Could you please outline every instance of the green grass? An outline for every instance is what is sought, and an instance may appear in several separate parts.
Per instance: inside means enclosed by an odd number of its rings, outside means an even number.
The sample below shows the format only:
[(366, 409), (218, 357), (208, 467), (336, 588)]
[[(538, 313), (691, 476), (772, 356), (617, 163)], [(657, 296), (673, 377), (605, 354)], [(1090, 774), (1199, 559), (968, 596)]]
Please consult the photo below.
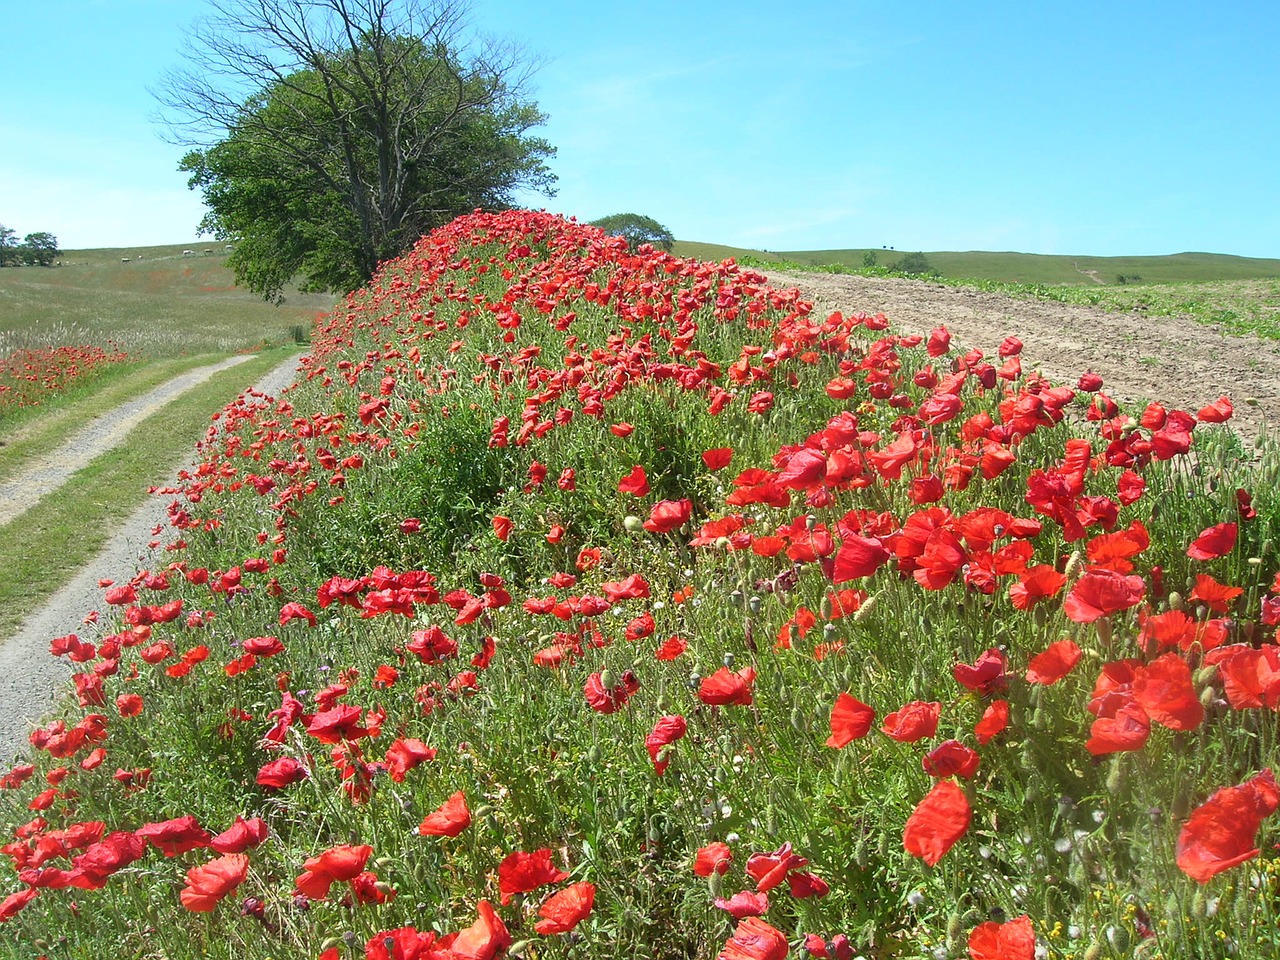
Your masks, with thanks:
[[(1101, 257), (1077, 255), (1046, 255), (1009, 252), (966, 251), (924, 251), (932, 268), (943, 277), (998, 281), (1020, 284), (1075, 285), (1090, 287), (1119, 286), (1117, 276), (1138, 277), (1140, 283), (1151, 284), (1269, 279), (1280, 279), (1280, 259), (1251, 258), (1209, 253), (1184, 253), (1162, 256)], [(839, 265), (855, 273), (864, 271), (864, 254), (874, 254), (876, 267), (888, 269), (912, 251), (868, 248), (791, 251), (765, 251), (692, 241), (677, 241), (673, 253), (712, 261), (732, 257), (741, 261), (788, 262), (804, 267)]]
[[(12, 635), (27, 615), (38, 608), (96, 554), (118, 526), (145, 499), (147, 487), (165, 483), (191, 455), (192, 448), (208, 426), (210, 413), (290, 356), (288, 351), (273, 350), (222, 372), (178, 398), (139, 424), (120, 446), (99, 457), (59, 488), (0, 530), (0, 639)], [(191, 364), (171, 361), (145, 368), (145, 372), (162, 380)], [(48, 445), (52, 440), (49, 426), (39, 420), (24, 443)], [(56, 414), (57, 425), (83, 411), (81, 401)], [(6, 450), (0, 464), (11, 462), (12, 455)], [(98, 396), (82, 403), (106, 399)], [(113, 384), (108, 391), (125, 385)]]
[[(316, 315), (334, 305), (332, 295), (289, 293), (283, 306), (271, 306), (250, 292), (235, 287), (222, 245), (199, 245), (64, 251), (60, 266), (48, 268), (25, 267), (0, 269), (0, 353), (19, 346), (115, 342), (131, 352), (156, 356), (233, 352), (293, 341), (295, 326), (307, 331)], [(182, 256), (183, 249), (196, 249), (195, 256)]]

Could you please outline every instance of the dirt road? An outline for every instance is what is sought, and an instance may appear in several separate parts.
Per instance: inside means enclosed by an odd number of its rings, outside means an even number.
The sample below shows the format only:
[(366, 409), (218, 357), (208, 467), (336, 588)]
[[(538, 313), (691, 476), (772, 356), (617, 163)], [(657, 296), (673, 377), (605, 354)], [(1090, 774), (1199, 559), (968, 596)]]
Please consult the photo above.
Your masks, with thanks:
[[(27, 750), (27, 736), (37, 720), (52, 708), (55, 697), (66, 691), (69, 669), (65, 660), (52, 657), (49, 652), (50, 639), (74, 632), (85, 640), (94, 640), (98, 629), (82, 623), (85, 614), (103, 606), (99, 578), (127, 581), (139, 570), (159, 564), (148, 547), (156, 527), (167, 522), (167, 497), (151, 497), (128, 519), (91, 563), (53, 596), (43, 608), (26, 620), (16, 635), (0, 643), (0, 770), (7, 769), (4, 761)], [(298, 360), (295, 355), (275, 369), (256, 386), (259, 391), (273, 395), (293, 381)], [(116, 418), (127, 418), (136, 413), (129, 404), (103, 415), (97, 429), (108, 435)], [(144, 416), (163, 406), (173, 396), (157, 394), (150, 409), (139, 414)]]

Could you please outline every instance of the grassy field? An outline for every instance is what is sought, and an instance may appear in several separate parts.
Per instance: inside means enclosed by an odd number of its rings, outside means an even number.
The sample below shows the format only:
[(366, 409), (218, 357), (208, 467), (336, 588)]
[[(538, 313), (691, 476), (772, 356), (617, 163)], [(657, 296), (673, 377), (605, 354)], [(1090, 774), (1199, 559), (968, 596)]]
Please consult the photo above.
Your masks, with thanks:
[[(923, 252), (933, 270), (944, 277), (997, 281), (1014, 284), (1077, 285), (1089, 287), (1241, 280), (1280, 279), (1280, 260), (1202, 253), (1182, 253), (1164, 256), (1103, 257), (972, 251), (963, 252), (929, 251)], [(716, 260), (732, 257), (772, 262), (788, 261), (803, 266), (840, 265), (860, 273), (864, 268), (864, 254), (874, 254), (876, 267), (890, 269), (912, 250), (842, 249), (771, 252), (689, 241), (678, 241), (674, 251), (677, 255)], [(1119, 284), (1118, 277), (1125, 275), (1126, 284)]]
[[(132, 353), (154, 357), (209, 353), (229, 354), (263, 345), (279, 345), (294, 339), (294, 326), (306, 332), (317, 314), (331, 308), (334, 298), (330, 295), (292, 293), (280, 308), (264, 302), (250, 292), (235, 288), (222, 246), (207, 245), (80, 250), (64, 251), (60, 266), (49, 268), (24, 267), (0, 269), (0, 354), (18, 347), (115, 341)], [(183, 256), (184, 248), (196, 251), (194, 255)]]

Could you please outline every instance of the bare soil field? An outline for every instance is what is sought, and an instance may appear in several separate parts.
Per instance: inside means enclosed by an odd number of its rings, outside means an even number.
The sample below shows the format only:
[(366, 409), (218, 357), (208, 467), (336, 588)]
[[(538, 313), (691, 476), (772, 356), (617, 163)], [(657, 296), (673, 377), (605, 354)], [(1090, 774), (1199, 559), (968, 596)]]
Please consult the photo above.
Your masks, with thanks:
[(1225, 394), (1235, 402), (1235, 430), (1248, 437), (1280, 423), (1280, 341), (1228, 334), (1187, 317), (1148, 316), (1140, 313), (1111, 313), (1095, 308), (1013, 298), (1000, 294), (918, 280), (774, 271), (766, 273), (773, 285), (797, 288), (822, 311), (884, 313), (899, 332), (925, 334), (943, 324), (965, 348), (977, 347), (992, 356), (1003, 338), (1014, 334), (1024, 342), (1023, 370), (1038, 369), (1053, 380), (1073, 385), (1087, 369), (1104, 377), (1103, 391), (1132, 412), (1134, 403), (1157, 400), (1192, 412)]

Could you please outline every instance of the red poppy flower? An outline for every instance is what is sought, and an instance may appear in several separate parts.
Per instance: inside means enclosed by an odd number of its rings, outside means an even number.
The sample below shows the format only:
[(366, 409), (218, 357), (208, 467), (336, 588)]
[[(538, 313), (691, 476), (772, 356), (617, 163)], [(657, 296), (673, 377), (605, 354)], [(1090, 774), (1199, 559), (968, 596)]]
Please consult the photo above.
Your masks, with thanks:
[(1221, 657), (1213, 660), (1217, 665), (1227, 699), (1233, 709), (1265, 709), (1274, 710), (1280, 707), (1280, 648), (1272, 643), (1257, 650), (1241, 645), (1220, 649)]
[(337, 845), (305, 861), (304, 871), (296, 880), (297, 891), (314, 900), (327, 898), (332, 883), (351, 881), (363, 871), (373, 848), (368, 845)]
[(976, 751), (957, 740), (952, 739), (941, 743), (922, 758), (922, 765), (925, 772), (931, 776), (939, 779), (951, 776), (958, 776), (963, 779), (970, 779), (976, 773), (980, 760)]
[(757, 881), (756, 890), (761, 893), (766, 893), (786, 880), (791, 873), (808, 865), (808, 860), (794, 853), (790, 843), (786, 842), (775, 851), (768, 853), (755, 853), (749, 857), (746, 866), (746, 872), (753, 879)]
[(188, 910), (194, 912), (211, 912), (222, 899), (232, 893), (247, 877), (250, 859), (242, 853), (230, 853), (204, 864), (190, 869), (186, 872), (187, 884), (179, 894), (182, 905)]
[(967, 942), (971, 960), (1033, 960), (1035, 953), (1035, 936), (1032, 924), (1028, 916), (1024, 915), (1005, 923), (983, 922), (971, 932)]
[(471, 926), (442, 941), (440, 945), (444, 948), (448, 939), (446, 954), (452, 960), (496, 960), (511, 946), (512, 940), (506, 926), (488, 901), (482, 900), (477, 905), (478, 918)]
[(723, 875), (728, 871), (733, 858), (730, 846), (718, 840), (704, 846), (697, 851), (693, 867), (695, 875), (703, 877), (710, 877), (713, 873)]
[(266, 840), (269, 830), (266, 821), (257, 817), (246, 820), (241, 816), (237, 816), (235, 823), (227, 830), (211, 839), (209, 846), (220, 853), (227, 854), (236, 854), (259, 845)]
[(747, 917), (739, 922), (732, 937), (728, 940), (718, 955), (716, 960), (784, 960), (788, 951), (788, 942), (786, 936), (766, 922), (756, 917)]
[(1177, 653), (1171, 651), (1136, 669), (1133, 684), (1133, 696), (1149, 718), (1171, 729), (1185, 731), (1197, 728), (1204, 718), (1204, 710), (1197, 696), (1189, 664)]
[(747, 706), (753, 704), (752, 689), (755, 677), (754, 667), (747, 667), (735, 674), (726, 667), (722, 667), (714, 673), (701, 681), (698, 694), (701, 701), (709, 705), (740, 705)]
[(634, 673), (628, 669), (622, 676), (621, 681), (609, 688), (605, 688), (601, 672), (592, 673), (584, 686), (584, 696), (593, 710), (603, 714), (611, 714), (620, 709), (639, 688), (639, 682)]
[(1189, 599), (1205, 603), (1214, 613), (1223, 613), (1227, 612), (1232, 602), (1244, 592), (1242, 587), (1226, 585), (1219, 583), (1213, 578), (1205, 574), (1197, 574), (1195, 587), (1191, 593)]
[(318, 621), (316, 615), (300, 602), (292, 601), (283, 605), (280, 611), (278, 621), (279, 625), (283, 626), (295, 620), (303, 620), (310, 626), (315, 627)]
[(553, 895), (539, 908), (539, 916), (543, 918), (534, 925), (536, 932), (543, 935), (568, 933), (592, 912), (596, 889), (594, 885), (586, 881), (576, 883)]
[(139, 859), (145, 854), (147, 845), (144, 839), (126, 831), (118, 831), (107, 835), (85, 848), (84, 852), (73, 858), (72, 865), (80, 876), (73, 881), (73, 885), (85, 889), (101, 889), (112, 874)]
[(1044, 685), (1052, 685), (1069, 673), (1082, 657), (1082, 650), (1072, 639), (1066, 638), (1050, 645), (1046, 650), (1032, 658), (1028, 664), (1026, 675), (1028, 682)]
[(1108, 569), (1090, 569), (1075, 583), (1064, 601), (1063, 609), (1066, 616), (1076, 623), (1090, 623), (1123, 609), (1131, 608), (1141, 601), (1145, 590), (1145, 584), (1141, 577), (1124, 575)]
[(1097, 718), (1090, 727), (1090, 738), (1086, 743), (1086, 748), (1091, 754), (1098, 756), (1117, 752), (1138, 750), (1145, 744), (1150, 732), (1150, 723), (1146, 710), (1129, 695), (1118, 693), (1103, 698)]
[(1233, 416), (1234, 410), (1232, 402), (1228, 397), (1224, 396), (1213, 402), (1203, 407), (1197, 412), (1197, 419), (1204, 423), (1224, 423)]
[(529, 892), (543, 885), (560, 882), (570, 875), (558, 869), (551, 861), (552, 851), (547, 847), (531, 853), (517, 851), (508, 855), (499, 865), (499, 886), (502, 905), (506, 906), (516, 894)]
[(495, 535), (500, 541), (507, 541), (513, 529), (514, 525), (513, 521), (507, 517), (499, 515), (493, 518), (492, 524)]
[(954, 665), (952, 669), (954, 679), (962, 686), (984, 698), (1008, 687), (1005, 661), (1003, 653), (998, 648), (989, 648), (980, 655), (974, 664), (959, 663)]
[(427, 815), (419, 825), (418, 832), (424, 836), (435, 836), (456, 837), (468, 828), (472, 821), (471, 814), (467, 805), (464, 792), (460, 790), (452, 795), (432, 813)]
[(636, 464), (629, 473), (618, 482), (618, 492), (627, 493), (639, 497), (647, 496), (650, 491), (646, 473), (642, 466)]
[(645, 745), (655, 769), (656, 774), (662, 776), (670, 763), (668, 747), (685, 736), (687, 731), (687, 722), (682, 715), (669, 715), (660, 718), (646, 738)]
[(251, 638), (244, 640), (241, 645), (246, 652), (254, 655), (267, 657), (277, 655), (284, 652), (285, 646), (276, 636), (264, 636)]
[(9, 895), (0, 902), (0, 924), (9, 921), (34, 900), (39, 893), (37, 887), (29, 887)]
[(322, 743), (335, 744), (345, 740), (352, 740), (364, 737), (369, 734), (368, 728), (359, 726), (362, 711), (360, 707), (346, 704), (341, 704), (314, 714), (306, 723), (306, 731)]
[(173, 857), (191, 850), (209, 846), (212, 836), (202, 827), (194, 815), (187, 815), (182, 817), (161, 822), (145, 824), (135, 831), (135, 835), (150, 842), (167, 857)]
[(667, 661), (674, 660), (687, 649), (687, 642), (678, 636), (673, 635), (665, 641), (655, 652), (655, 659), (662, 661)]
[(729, 898), (717, 898), (713, 904), (718, 908), (724, 910), (736, 919), (740, 920), (749, 917), (758, 917), (767, 912), (769, 906), (768, 899), (765, 894), (750, 891), (742, 891)]
[(734, 452), (732, 448), (727, 447), (725, 448), (717, 448), (709, 450), (703, 452), (702, 457), (704, 463), (708, 470), (717, 471), (728, 466), (731, 461)]
[(1009, 704), (1003, 700), (995, 700), (987, 707), (974, 729), (976, 739), (980, 745), (985, 745), (1007, 727), (1009, 712)]
[(1260, 852), (1254, 844), (1255, 836), (1264, 818), (1274, 813), (1280, 805), (1280, 792), (1270, 768), (1238, 786), (1221, 788), (1191, 814), (1180, 833), (1177, 844), (1177, 866), (1199, 883), (1205, 883), (1214, 875), (1255, 857)]
[(280, 789), (300, 781), (308, 776), (306, 768), (296, 760), (290, 757), (281, 757), (262, 766), (257, 775), (256, 782), (261, 786), (276, 789)]
[(1018, 582), (1010, 586), (1009, 595), (1013, 606), (1020, 610), (1030, 610), (1038, 601), (1056, 596), (1066, 583), (1066, 576), (1047, 564), (1041, 564), (1024, 570), (1019, 576)]
[(644, 529), (652, 533), (666, 533), (677, 529), (689, 521), (692, 515), (692, 502), (686, 498), (679, 500), (663, 500), (653, 506), (648, 520), (644, 521), (643, 525)]
[(875, 714), (873, 709), (847, 693), (840, 693), (837, 697), (830, 716), (831, 735), (824, 743), (829, 747), (840, 749), (857, 739), (866, 736), (874, 722)]
[(618, 582), (609, 581), (602, 584), (601, 589), (611, 604), (616, 604), (627, 599), (640, 599), (647, 598), (651, 595), (649, 585), (643, 576), (639, 574), (631, 574), (622, 581)]
[(920, 858), (933, 867), (967, 831), (971, 818), (971, 810), (964, 790), (949, 780), (941, 780), (921, 801), (907, 820), (903, 837), (904, 849), (910, 854)]
[(140, 695), (132, 693), (122, 694), (116, 698), (116, 707), (121, 717), (134, 717), (138, 716), (142, 713), (144, 704), (143, 699)]
[(941, 702), (927, 702), (915, 701), (906, 704), (898, 710), (886, 716), (881, 729), (888, 736), (901, 742), (913, 743), (934, 735), (938, 724)]
[(892, 555), (879, 538), (865, 537), (855, 534), (844, 536), (842, 544), (835, 557), (831, 581), (838, 584), (873, 575)]
[(1237, 537), (1238, 527), (1235, 522), (1219, 523), (1206, 529), (1187, 547), (1186, 555), (1193, 560), (1206, 561), (1225, 556), (1234, 548)]

